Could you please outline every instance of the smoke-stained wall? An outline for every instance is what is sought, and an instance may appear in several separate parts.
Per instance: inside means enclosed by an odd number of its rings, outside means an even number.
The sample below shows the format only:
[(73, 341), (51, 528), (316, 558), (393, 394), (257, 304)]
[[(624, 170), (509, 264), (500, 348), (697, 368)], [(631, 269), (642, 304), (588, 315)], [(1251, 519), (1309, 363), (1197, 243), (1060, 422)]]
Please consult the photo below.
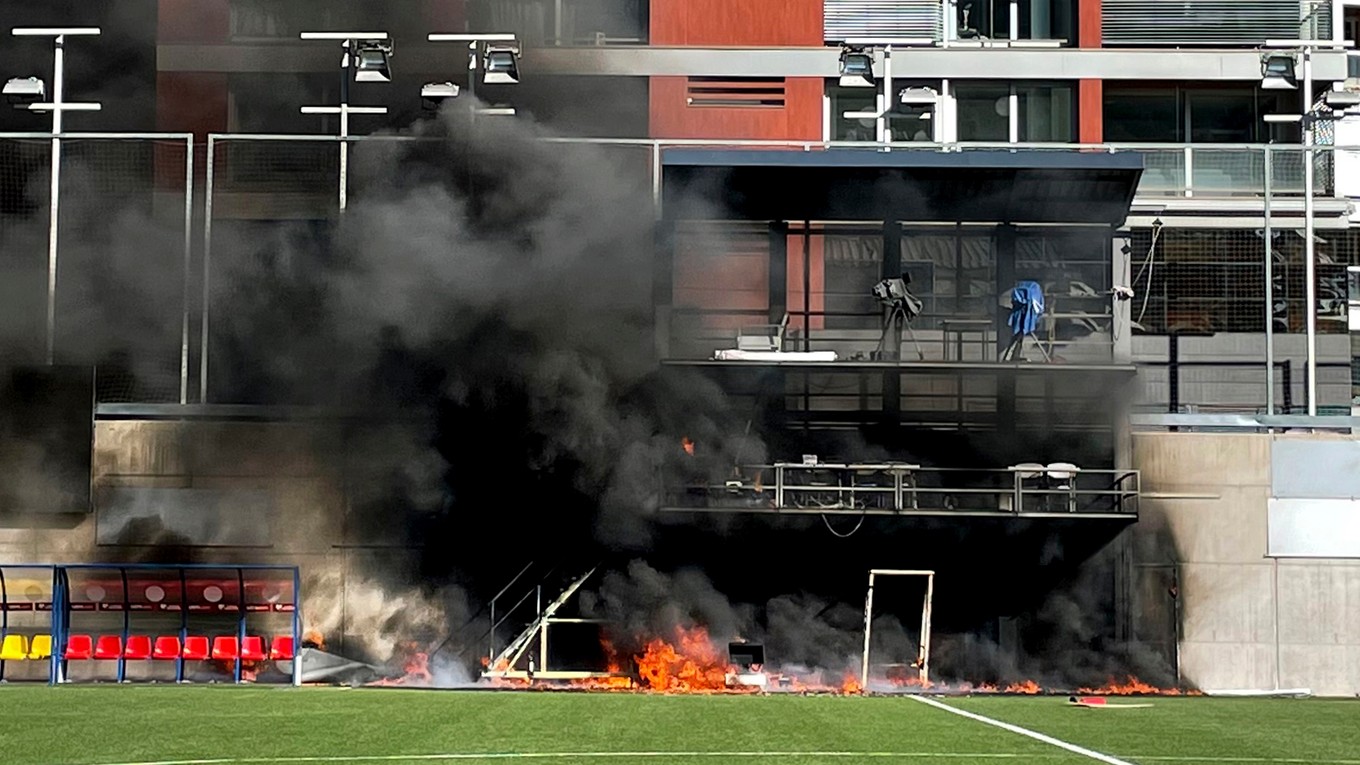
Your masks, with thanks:
[[(1360, 691), (1360, 613), (1353, 607), (1360, 595), (1360, 561), (1349, 559), (1269, 557), (1270, 505), (1278, 487), (1271, 456), (1282, 442), (1299, 442), (1354, 451), (1354, 439), (1342, 436), (1185, 433), (1141, 433), (1134, 436), (1135, 465), (1141, 469), (1144, 491), (1177, 495), (1182, 498), (1144, 499), (1142, 520), (1133, 533), (1136, 580), (1135, 627), (1178, 658), (1179, 673), (1187, 681), (1206, 690), (1307, 688), (1320, 695), (1352, 695)], [(1299, 475), (1325, 468), (1316, 464), (1295, 464), (1290, 470)], [(1170, 629), (1179, 646), (1156, 640)]]

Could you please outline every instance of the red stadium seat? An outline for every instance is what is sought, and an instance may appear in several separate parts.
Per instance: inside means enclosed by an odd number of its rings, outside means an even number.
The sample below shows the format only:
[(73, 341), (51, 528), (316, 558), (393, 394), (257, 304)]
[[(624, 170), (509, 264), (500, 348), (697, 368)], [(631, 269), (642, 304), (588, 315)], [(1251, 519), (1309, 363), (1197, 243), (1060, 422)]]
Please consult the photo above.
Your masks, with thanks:
[(95, 645), (94, 658), (104, 660), (117, 659), (122, 656), (122, 640), (120, 636), (114, 635), (103, 635), (98, 638)]
[(93, 652), (93, 640), (90, 635), (76, 634), (71, 634), (68, 638), (63, 657), (68, 660), (86, 660), (90, 659)]
[(213, 638), (212, 645), (212, 658), (215, 660), (234, 660), (238, 658), (239, 654), (239, 644), (236, 636), (218, 636)]
[(264, 661), (267, 657), (263, 638), (259, 636), (247, 636), (242, 640), (240, 655), (243, 660), (252, 661)]
[(184, 641), (183, 654), (183, 658), (187, 660), (205, 660), (209, 658), (210, 654), (208, 637), (202, 636), (187, 636)]
[(294, 656), (294, 640), (292, 635), (278, 635), (273, 638), (270, 651), (270, 658), (274, 660), (291, 660)]
[(128, 637), (127, 643), (124, 650), (124, 658), (132, 660), (146, 660), (151, 658), (152, 654), (152, 641), (150, 637), (145, 635), (133, 635)]
[(180, 658), (181, 652), (181, 645), (178, 636), (156, 636), (153, 646), (152, 658), (156, 660), (176, 660)]

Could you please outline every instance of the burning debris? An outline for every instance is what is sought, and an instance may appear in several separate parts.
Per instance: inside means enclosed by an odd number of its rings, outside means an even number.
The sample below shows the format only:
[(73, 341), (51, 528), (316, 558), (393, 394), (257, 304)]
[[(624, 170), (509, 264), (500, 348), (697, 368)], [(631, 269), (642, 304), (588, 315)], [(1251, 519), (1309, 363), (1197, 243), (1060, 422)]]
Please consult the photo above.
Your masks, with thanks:
[(697, 627), (690, 629), (678, 628), (673, 643), (657, 637), (648, 642), (644, 653), (635, 658), (642, 682), (647, 689), (655, 691), (688, 693), (697, 692), (716, 692), (728, 690), (727, 676), (731, 667), (720, 655), (704, 628)]

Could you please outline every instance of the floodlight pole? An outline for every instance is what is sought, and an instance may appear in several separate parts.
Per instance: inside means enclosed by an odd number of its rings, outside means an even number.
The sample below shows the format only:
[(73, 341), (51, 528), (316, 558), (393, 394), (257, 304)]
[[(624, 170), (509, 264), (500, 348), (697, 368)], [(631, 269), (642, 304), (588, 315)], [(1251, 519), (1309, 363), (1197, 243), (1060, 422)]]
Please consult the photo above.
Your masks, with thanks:
[(357, 43), (362, 40), (387, 40), (387, 32), (367, 32), (363, 33), (349, 32), (332, 33), (324, 32), (302, 32), (301, 39), (339, 40), (344, 50), (341, 65), (341, 77), (340, 100), (338, 106), (303, 106), (300, 111), (304, 114), (339, 114), (339, 156), (338, 209), (342, 214), (347, 210), (348, 192), (348, 175), (349, 155), (348, 146), (350, 114), (387, 114), (387, 107), (358, 107), (349, 105), (350, 89), (350, 80), (354, 76), (357, 63)]
[(1265, 311), (1266, 407), (1266, 415), (1274, 415), (1274, 393), (1273, 312), (1273, 232), (1272, 209), (1273, 162), (1274, 158), (1271, 146), (1267, 143), (1264, 156), (1263, 181), (1264, 197), (1263, 201), (1265, 276), (1264, 282), (1266, 307)]
[[(463, 34), (459, 33), (431, 33), (427, 35), (428, 42), (465, 42), (468, 47), (468, 63), (467, 92), (471, 100), (468, 109), (468, 139), (470, 148), (475, 147), (476, 135), (476, 118), (479, 111), (476, 101), (476, 85), (480, 54), (484, 45), (491, 42), (517, 42), (517, 35), (505, 33)], [(468, 202), (471, 206), (473, 186), (473, 171), (471, 151), (470, 150), (465, 165)], [(514, 114), (513, 108), (508, 110), (490, 109), (484, 110), (491, 114)], [(494, 621), (493, 623), (493, 648), (494, 646)]]
[[(1303, 134), (1304, 156), (1304, 233), (1305, 329), (1306, 333), (1305, 386), (1308, 416), (1317, 416), (1317, 300), (1314, 204), (1315, 162), (1315, 123), (1320, 117), (1314, 113), (1313, 92), (1312, 51), (1317, 48), (1333, 49), (1346, 46), (1347, 41), (1322, 40), (1290, 40), (1286, 41), (1266, 41), (1265, 47), (1296, 51), (1302, 62), (1302, 102), (1299, 117)], [(1323, 3), (1315, 3), (1309, 14), (1309, 20), (1322, 7)]]
[(892, 68), (892, 44), (884, 46), (883, 84), (882, 99), (878, 107), (879, 115), (877, 122), (877, 137), (879, 142), (886, 144), (891, 142), (892, 138), (888, 116), (893, 107), (893, 97), (894, 99)]
[(1302, 47), (1303, 71), (1303, 100), (1304, 178), (1305, 190), (1304, 205), (1305, 270), (1306, 370), (1305, 379), (1307, 407), (1307, 414), (1314, 417), (1317, 413), (1317, 372), (1316, 273), (1314, 235), (1314, 128), (1310, 116), (1313, 104), (1311, 45)]
[(59, 136), (63, 129), (63, 115), (65, 111), (98, 111), (102, 105), (98, 103), (69, 103), (64, 100), (64, 46), (66, 36), (95, 36), (102, 32), (97, 27), (47, 28), (17, 27), (12, 29), (12, 36), (49, 36), (54, 38), (54, 56), (52, 101), (27, 105), (30, 111), (51, 111), (51, 158), (49, 204), (48, 271), (47, 287), (45, 360), (47, 365), (53, 365), (55, 356), (55, 299), (57, 277), (59, 202), (60, 188), (61, 142)]

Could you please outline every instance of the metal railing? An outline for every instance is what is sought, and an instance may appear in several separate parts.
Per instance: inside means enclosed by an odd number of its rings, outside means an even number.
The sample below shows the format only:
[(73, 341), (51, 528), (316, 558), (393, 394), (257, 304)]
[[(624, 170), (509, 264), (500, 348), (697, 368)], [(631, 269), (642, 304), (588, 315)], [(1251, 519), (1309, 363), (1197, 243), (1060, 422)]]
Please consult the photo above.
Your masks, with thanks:
[[(900, 332), (883, 332), (881, 312), (789, 310), (794, 323), (783, 333), (781, 350), (803, 352), (834, 351), (838, 360), (884, 358), (947, 363), (998, 363), (1002, 347), (1011, 335), (995, 312), (990, 315), (920, 315)], [(1112, 313), (1051, 313), (1021, 348), (1027, 359), (1061, 358), (1064, 362), (1102, 364), (1113, 362)], [(720, 351), (739, 348), (742, 335), (765, 325), (766, 312), (759, 309), (705, 309), (678, 306), (672, 311), (670, 360), (712, 359)], [(825, 319), (842, 319), (854, 325), (831, 328), (819, 326)]]
[(1069, 464), (1023, 465), (999, 469), (940, 468), (890, 462), (861, 464), (781, 463), (743, 466), (724, 482), (693, 481), (666, 491), (665, 508), (674, 511), (839, 515), (864, 515), (1137, 516), (1140, 487), (1138, 470), (1083, 469)]

